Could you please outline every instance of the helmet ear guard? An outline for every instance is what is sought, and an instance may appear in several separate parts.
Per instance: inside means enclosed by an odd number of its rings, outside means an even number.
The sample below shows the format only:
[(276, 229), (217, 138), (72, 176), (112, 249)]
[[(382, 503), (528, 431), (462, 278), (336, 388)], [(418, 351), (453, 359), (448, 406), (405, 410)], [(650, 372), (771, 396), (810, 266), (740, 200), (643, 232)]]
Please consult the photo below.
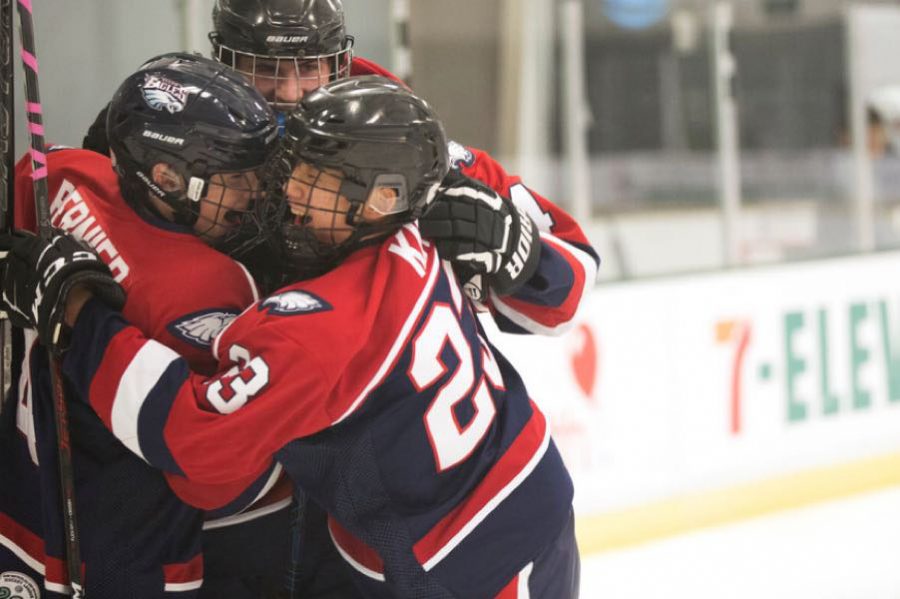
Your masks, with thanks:
[[(133, 166), (133, 172), (137, 174), (138, 179), (146, 186), (146, 190), (161, 201), (172, 210), (172, 222), (188, 227), (193, 227), (199, 217), (199, 211), (192, 205), (200, 202), (204, 197), (208, 186), (206, 180), (192, 175), (185, 186), (185, 177), (165, 161), (159, 161), (150, 170), (148, 175), (140, 165)], [(168, 185), (158, 180), (160, 176), (168, 178), (172, 184)], [(165, 165), (165, 173), (158, 170), (160, 165)], [(151, 204), (147, 206), (153, 212), (158, 213)]]
[[(285, 136), (266, 176), (265, 216), (262, 220), (272, 244), (279, 247), (288, 263), (301, 274), (323, 272), (360, 247), (381, 241), (405, 224), (416, 220), (432, 200), (449, 168), (448, 146), (442, 124), (430, 106), (401, 85), (383, 77), (369, 76), (333, 82), (304, 97), (297, 109), (288, 116)], [(298, 209), (296, 200), (292, 207), (287, 197), (288, 185), (296, 167), (303, 164), (340, 173), (340, 184), (335, 188), (318, 187), (320, 198), (332, 193), (335, 206), (342, 205), (345, 218), (333, 220), (332, 228), (304, 217), (315, 210), (335, 211), (316, 207), (311, 199)], [(312, 196), (318, 182), (300, 182), (310, 188), (305, 195)]]
[(208, 185), (208, 181), (205, 180), (198, 177), (191, 177), (188, 183), (186, 197), (193, 202), (199, 202), (205, 196)]
[[(368, 208), (383, 216), (389, 216), (405, 212), (410, 208), (409, 193), (405, 177), (400, 174), (381, 174), (376, 177), (365, 203)], [(390, 189), (395, 193), (390, 196), (384, 195), (382, 191)]]

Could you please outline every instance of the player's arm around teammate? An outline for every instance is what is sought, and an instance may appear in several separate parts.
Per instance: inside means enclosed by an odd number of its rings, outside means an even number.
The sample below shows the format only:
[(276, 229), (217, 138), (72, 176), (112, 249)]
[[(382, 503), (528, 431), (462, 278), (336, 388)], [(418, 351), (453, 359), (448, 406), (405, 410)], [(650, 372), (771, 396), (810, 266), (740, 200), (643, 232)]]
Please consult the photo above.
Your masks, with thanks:
[[(111, 413), (132, 414), (110, 428), (153, 465), (208, 483), (218, 484), (261, 472), (276, 457), (296, 482), (330, 513), (329, 529), (359, 589), (368, 597), (577, 597), (578, 563), (572, 524), (572, 484), (549, 433), (547, 422), (509, 363), (489, 344), (451, 269), (444, 267), (433, 245), (423, 241), (414, 222), (434, 197), (448, 167), (446, 137), (431, 108), (404, 89), (380, 79), (362, 78), (328, 85), (305, 100), (289, 119), (264, 204), (275, 248), (300, 279), (251, 307), (220, 335), (213, 349), (221, 359), (219, 374), (206, 378), (173, 366), (181, 361), (173, 352), (147, 357), (153, 343), (99, 302), (90, 299), (78, 314), (64, 368), (77, 387), (127, 382), (128, 394), (92, 394), (92, 406), (106, 423)], [(6, 298), (16, 307), (32, 305), (35, 295), (9, 288), (10, 281), (29, 281), (46, 291), (54, 283), (5, 261)], [(65, 303), (48, 291), (37, 327), (45, 338), (63, 318)], [(36, 254), (6, 239), (18, 261), (35, 264)], [(162, 408), (162, 418), (142, 419), (151, 404)], [(70, 263), (63, 253), (42, 257)], [(135, 367), (158, 361), (152, 371)]]
[[(217, 365), (208, 350), (217, 331), (259, 296), (246, 269), (223, 252), (237, 250), (252, 221), (250, 209), (258, 193), (257, 171), (272, 149), (277, 127), (273, 114), (254, 88), (217, 61), (172, 53), (151, 60), (126, 80), (110, 104), (109, 129), (115, 160), (84, 150), (62, 149), (48, 153), (51, 223), (94, 249), (128, 294), (123, 313), (150, 337), (184, 355), (193, 369), (213, 373)], [(240, 578), (242, 572), (232, 566), (222, 568), (215, 557), (200, 558), (199, 550), (218, 529), (201, 537), (202, 516), (196, 505), (220, 513), (241, 509), (263, 488), (251, 480), (229, 486), (203, 486), (169, 474), (170, 489), (160, 475), (110, 437), (103, 424), (76, 402), (70, 413), (82, 549), (91, 597), (123, 597), (156, 598), (166, 589), (183, 597), (196, 596), (201, 578), (207, 582), (199, 596), (216, 597), (218, 577)], [(54, 565), (60, 556), (62, 530), (57, 513), (52, 413), (44, 399), (48, 374), (44, 351), (30, 342), (16, 391), (14, 408), (2, 416), (21, 432), (0, 448), (0, 486), (11, 491), (0, 495), (0, 570), (7, 569), (6, 555), (28, 555), (28, 563), (45, 564), (45, 588), (64, 587)], [(24, 160), (17, 169), (17, 226), (34, 229), (29, 165)], [(286, 528), (290, 485), (268, 508), (268, 521), (279, 516), (273, 508), (280, 506)], [(268, 573), (278, 587), (282, 575), (275, 563), (253, 574)], [(273, 548), (275, 538), (268, 529), (261, 537)], [(287, 555), (287, 533), (283, 546), (274, 551)], [(168, 526), (153, 525), (154, 518), (166, 519)], [(262, 547), (254, 547), (250, 555), (263, 555)], [(253, 518), (252, 510), (241, 514), (245, 521)], [(27, 490), (28, 502), (17, 500)]]
[[(436, 241), (442, 256), (454, 265), (467, 293), (490, 311), (501, 330), (517, 333), (558, 334), (567, 330), (595, 282), (599, 259), (576, 220), (555, 204), (526, 186), (518, 176), (510, 175), (486, 152), (449, 142), (453, 171), (443, 187), (453, 189), (452, 194), (439, 196), (432, 211), (423, 217), (422, 232)], [(391, 72), (370, 60), (354, 55), (354, 38), (347, 34), (341, 0), (260, 0), (252, 3), (241, 0), (216, 0), (212, 16), (214, 29), (210, 34), (214, 58), (234, 69), (259, 89), (283, 123), (285, 113), (307, 94), (329, 82), (353, 76), (380, 75), (397, 80)], [(497, 260), (490, 260), (490, 255), (505, 258), (517, 252), (534, 260), (505, 281)], [(106, 122), (102, 113), (85, 139), (85, 146), (105, 153), (107, 147), (102, 124)]]
[[(468, 295), (489, 309), (502, 331), (556, 335), (567, 330), (595, 282), (599, 259), (577, 222), (561, 208), (526, 186), (518, 176), (510, 175), (488, 153), (450, 141), (449, 146), (452, 170), (442, 187), (453, 192), (437, 196), (433, 210), (422, 217), (422, 233), (435, 241), (442, 256), (454, 265)], [(295, 0), (287, 3), (268, 0), (250, 3), (239, 0), (217, 0), (213, 12), (214, 31), (210, 34), (214, 57), (238, 71), (261, 90), (276, 111), (282, 114), (309, 93), (329, 82), (348, 77), (378, 75), (398, 80), (390, 71), (370, 60), (354, 55), (354, 40), (346, 31), (341, 0)], [(519, 251), (523, 267), (507, 277), (499, 270), (499, 259), (518, 266), (519, 260), (506, 260)]]

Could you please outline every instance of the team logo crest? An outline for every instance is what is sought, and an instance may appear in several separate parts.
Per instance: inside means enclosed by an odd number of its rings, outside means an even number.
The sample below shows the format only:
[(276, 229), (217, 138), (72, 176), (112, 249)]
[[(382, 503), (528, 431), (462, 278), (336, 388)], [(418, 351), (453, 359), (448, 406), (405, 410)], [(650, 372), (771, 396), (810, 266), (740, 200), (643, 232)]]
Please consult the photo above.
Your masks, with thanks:
[(262, 301), (259, 307), (260, 312), (266, 310), (270, 314), (282, 316), (288, 316), (300, 314), (307, 314), (331, 310), (332, 306), (320, 298), (308, 292), (296, 290), (274, 295)]
[(40, 599), (39, 587), (32, 578), (22, 573), (14, 571), (7, 571), (0, 573), (0, 599)]
[(468, 167), (474, 165), (475, 158), (474, 153), (470, 150), (457, 142), (451, 140), (448, 143), (448, 150), (450, 165), (451, 168), (461, 168), (461, 165)]
[(167, 329), (173, 336), (201, 349), (206, 349), (210, 348), (215, 337), (225, 329), (234, 319), (238, 315), (237, 311), (222, 309), (208, 310), (188, 315), (168, 325)]
[(165, 110), (173, 114), (184, 110), (188, 97), (192, 90), (172, 80), (152, 74), (146, 74), (142, 88), (142, 92), (145, 102), (153, 109), (159, 111)]

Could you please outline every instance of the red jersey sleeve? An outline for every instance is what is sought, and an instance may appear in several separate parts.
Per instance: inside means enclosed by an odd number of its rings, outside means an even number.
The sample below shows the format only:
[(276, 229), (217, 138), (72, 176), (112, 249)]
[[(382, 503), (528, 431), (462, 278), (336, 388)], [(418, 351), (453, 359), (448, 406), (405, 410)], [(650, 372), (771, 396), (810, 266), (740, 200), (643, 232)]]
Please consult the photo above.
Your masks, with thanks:
[[(128, 294), (123, 315), (149, 337), (183, 355), (192, 369), (208, 374), (215, 372), (217, 365), (210, 351), (212, 339), (232, 319), (257, 298), (255, 284), (246, 269), (232, 259), (208, 246), (188, 230), (172, 228), (143, 219), (121, 197), (117, 177), (108, 157), (83, 150), (62, 148), (47, 153), (51, 225), (68, 232), (95, 249)], [(185, 501), (198, 507), (218, 507), (253, 490), (252, 480), (244, 480), (214, 488), (170, 476), (170, 486)], [(34, 231), (36, 227), (30, 161), (26, 155), (16, 165), (16, 227)], [(24, 385), (30, 386), (30, 372), (23, 368)]]
[(595, 283), (600, 259), (576, 221), (557, 205), (525, 186), (520, 177), (508, 174), (498, 162), (485, 152), (450, 142), (451, 160), (463, 173), (488, 185), (503, 197), (514, 203), (532, 218), (540, 231), (542, 246), (541, 260), (536, 275), (517, 293), (502, 298), (492, 293), (487, 305), (501, 330), (523, 333), (558, 334), (567, 330), (580, 306)]
[(73, 332), (73, 345), (80, 351), (67, 353), (63, 368), (82, 398), (88, 398), (93, 410), (124, 445), (154, 467), (202, 485), (219, 485), (231, 490), (250, 485), (272, 468), (272, 455), (289, 440), (328, 426), (331, 422), (325, 410), (316, 409), (303, 399), (325, 396), (329, 378), (316, 364), (316, 354), (291, 340), (289, 344), (276, 326), (252, 326), (252, 338), (236, 335), (216, 374), (209, 377), (193, 373), (184, 359), (168, 347), (150, 339), (99, 302), (93, 300), (85, 306)]
[(405, 85), (406, 84), (390, 71), (374, 62), (360, 57), (354, 57), (351, 66), (351, 76), (379, 75), (388, 78)]
[[(493, 294), (488, 298), (487, 305), (500, 329), (507, 332), (557, 335), (568, 329), (589, 291), (595, 284), (600, 260), (581, 228), (574, 219), (557, 205), (525, 186), (520, 177), (508, 174), (499, 163), (484, 151), (465, 147), (455, 142), (450, 142), (451, 162), (467, 175), (486, 184), (527, 212), (537, 224), (542, 239), (542, 256), (537, 275), (516, 294), (502, 298)], [(360, 57), (354, 57), (350, 76), (379, 75), (400, 81), (393, 73), (373, 62)]]
[(317, 433), (349, 417), (366, 398), (371, 387), (387, 373), (414, 326), (441, 269), (436, 251), (422, 242), (414, 226), (409, 225), (379, 246), (366, 247), (344, 261), (337, 274), (290, 287), (249, 307), (218, 336), (212, 348), (219, 360), (217, 372), (211, 376), (197, 375), (177, 352), (143, 335), (141, 331), (94, 299), (84, 307), (73, 330), (71, 350), (65, 356), (63, 368), (79, 397), (87, 400), (105, 425), (130, 450), (156, 468), (197, 483), (232, 489), (257, 481), (271, 469), (274, 454), (290, 441)]

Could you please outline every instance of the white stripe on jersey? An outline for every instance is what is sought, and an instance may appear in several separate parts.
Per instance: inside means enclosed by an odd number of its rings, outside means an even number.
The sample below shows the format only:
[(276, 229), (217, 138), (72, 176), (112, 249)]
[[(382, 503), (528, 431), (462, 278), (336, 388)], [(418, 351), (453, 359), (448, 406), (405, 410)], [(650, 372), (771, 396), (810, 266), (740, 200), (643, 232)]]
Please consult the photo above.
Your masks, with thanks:
[(113, 403), (111, 416), (112, 432), (126, 447), (146, 461), (148, 461), (141, 451), (138, 435), (138, 424), (141, 407), (154, 387), (171, 363), (181, 358), (178, 353), (159, 343), (151, 340), (145, 343), (132, 359), (121, 377)]
[(245, 523), (268, 515), (274, 513), (291, 505), (293, 498), (290, 496), (261, 508), (251, 510), (234, 515), (204, 522), (202, 530), (210, 530)]
[(430, 297), (435, 284), (441, 263), (434, 248), (430, 248), (429, 253), (432, 262), (427, 281), (423, 287), (422, 291), (407, 319), (404, 323), (393, 345), (383, 361), (375, 375), (346, 411), (331, 424), (336, 425), (353, 413), (372, 390), (378, 385), (391, 369), (397, 355), (405, 346), (412, 329), (422, 312), (427, 301)]
[[(553, 327), (546, 326), (522, 314), (504, 302), (502, 298), (490, 290), (490, 298), (497, 311), (517, 325), (531, 333), (552, 336), (561, 335), (570, 329), (575, 323), (574, 318)], [(580, 308), (586, 296), (595, 285), (598, 272), (597, 263), (590, 255), (565, 241), (559, 239), (548, 233), (540, 232), (541, 240), (558, 247), (574, 256), (582, 266), (585, 278), (577, 306)]]
[(207, 530), (229, 526), (248, 521), (273, 513), (290, 504), (292, 498), (288, 497), (283, 500), (263, 507), (257, 510), (250, 510), (260, 499), (266, 496), (279, 480), (283, 470), (283, 466), (276, 462), (275, 466), (269, 476), (263, 487), (252, 500), (234, 514), (217, 519), (204, 521), (203, 530)]
[[(492, 511), (516, 489), (533, 471), (544, 456), (549, 445), (551, 425), (549, 419), (545, 416), (545, 429), (543, 441), (529, 461), (515, 477), (489, 501), (442, 547), (435, 553), (433, 557), (423, 564), (423, 570), (430, 571), (442, 560), (473, 531), (476, 527), (488, 517)], [(532, 403), (534, 410), (540, 409)]]
[(45, 567), (43, 563), (29, 554), (26, 550), (5, 536), (0, 533), (0, 545), (4, 546), (32, 569), (37, 572), (43, 577), (45, 573)]
[(259, 301), (260, 298), (258, 289), (254, 279), (247, 269), (242, 263), (235, 261), (235, 263), (239, 266), (246, 277), (251, 291), (254, 302)]
[(518, 578), (517, 599), (530, 599), (529, 581), (531, 573), (533, 569), (534, 562), (531, 562), (519, 573)]
[(164, 592), (181, 592), (197, 590), (202, 586), (203, 579), (202, 578), (198, 580), (180, 583), (165, 583), (164, 588)]
[[(224, 335), (234, 323), (238, 321), (243, 315), (258, 305), (258, 297), (252, 304), (248, 306), (238, 315), (229, 322), (217, 334), (213, 340), (211, 346), (211, 351), (214, 357), (217, 361), (221, 360), (219, 356), (220, 346), (219, 344)], [(256, 297), (256, 293), (254, 290), (254, 297)]]
[(33, 329), (23, 329), (25, 350), (18, 388), (19, 403), (15, 406), (17, 427), (25, 437), (31, 459), (36, 466), (40, 466), (36, 445), (36, 435), (34, 426), (32, 385), (31, 376), (31, 361), (32, 351), (40, 351), (35, 348), (38, 341), (37, 332)]
[(225, 332), (237, 319), (255, 305), (260, 299), (259, 291), (255, 281), (250, 273), (244, 265), (238, 261), (234, 261), (241, 269), (247, 279), (249, 288), (253, 298), (253, 302), (242, 311), (238, 316), (234, 318), (221, 330), (218, 333), (213, 340), (211, 346), (211, 351), (216, 360), (219, 360), (219, 341)]
[(49, 582), (45, 577), (44, 587), (49, 591), (60, 594), (69, 595), (73, 594), (71, 586), (59, 583)]
[(46, 568), (44, 563), (31, 555), (23, 548), (4, 535), (0, 534), (0, 544), (6, 548), (20, 559), (30, 568), (44, 578), (44, 587), (48, 590), (55, 593), (66, 595), (72, 595), (72, 590), (70, 585), (54, 582), (46, 579)]
[(344, 550), (335, 538), (329, 524), (328, 529), (330, 537), (334, 546), (347, 563), (351, 565), (355, 569), (364, 575), (380, 582), (385, 582), (385, 578), (384, 574), (379, 573), (368, 568), (357, 561)]

